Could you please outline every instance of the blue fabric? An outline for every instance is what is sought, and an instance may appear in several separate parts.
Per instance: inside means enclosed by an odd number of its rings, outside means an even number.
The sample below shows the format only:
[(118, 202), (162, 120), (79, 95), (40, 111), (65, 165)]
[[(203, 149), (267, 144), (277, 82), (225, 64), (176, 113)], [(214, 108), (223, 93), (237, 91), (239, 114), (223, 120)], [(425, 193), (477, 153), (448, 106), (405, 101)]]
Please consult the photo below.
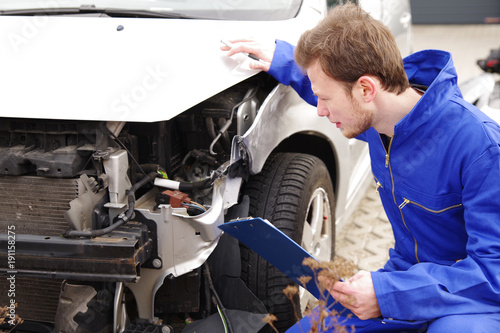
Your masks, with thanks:
[[(472, 314), (454, 315), (438, 318), (429, 322), (421, 321), (406, 321), (386, 319), (379, 319), (361, 320), (353, 315), (350, 311), (342, 307), (341, 303), (337, 303), (334, 307), (335, 313), (341, 315), (336, 315), (335, 319), (329, 318), (325, 321), (325, 326), (318, 325), (318, 332), (333, 333), (339, 331), (339, 326), (334, 326), (336, 324), (344, 327), (346, 332), (351, 333), (387, 333), (391, 332), (396, 333), (441, 333), (445, 332), (462, 333), (486, 333), (497, 332), (500, 327), (500, 314)], [(310, 332), (313, 321), (313, 316), (317, 317), (314, 313), (303, 318), (296, 324), (286, 331), (286, 333), (301, 333)]]
[(311, 89), (311, 84), (307, 76), (305, 76), (303, 71), (295, 62), (293, 58), (294, 46), (291, 45), (283, 41), (276, 40), (276, 51), (274, 56), (268, 73), (274, 77), (281, 83), (285, 85), (290, 85), (305, 101), (314, 106), (317, 106), (317, 98), (313, 93)]
[(500, 325), (500, 314), (473, 314), (469, 315), (454, 315), (440, 318), (430, 323), (427, 333), (439, 333), (443, 332), (462, 333), (483, 333), (498, 332)]
[[(351, 311), (343, 307), (340, 303), (336, 303), (331, 310), (335, 315), (326, 319), (323, 325), (318, 323), (318, 332), (324, 332), (331, 333), (339, 331), (340, 326), (344, 327), (348, 333), (361, 333), (365, 332), (376, 333), (402, 332), (413, 333), (420, 333), (427, 332), (428, 323), (420, 321), (414, 322), (391, 320), (384, 320), (380, 318), (365, 320), (361, 320), (353, 315)], [(286, 331), (286, 333), (301, 333), (310, 332), (315, 318), (317, 323), (318, 314), (317, 316), (318, 308), (316, 308), (311, 314), (303, 318), (296, 324)]]
[[(373, 174), (386, 213), (392, 226), (396, 243), (390, 251), (390, 258), (384, 268), (372, 274), (375, 291), (383, 317), (404, 320), (420, 320), (429, 321), (435, 318), (455, 315), (500, 314), (500, 126), (475, 107), (464, 101), (457, 85), (457, 77), (450, 53), (438, 50), (426, 50), (413, 54), (403, 60), (410, 83), (429, 87), (413, 110), (397, 123), (387, 152), (383, 142), (384, 138), (373, 128), (357, 137), (368, 142)], [(308, 77), (291, 76), (278, 72), (278, 67), (271, 66), (273, 75), (284, 84), (290, 84), (303, 98), (312, 99)], [(283, 42), (278, 42), (273, 62), (280, 64), (293, 62), (293, 46), (282, 47)]]

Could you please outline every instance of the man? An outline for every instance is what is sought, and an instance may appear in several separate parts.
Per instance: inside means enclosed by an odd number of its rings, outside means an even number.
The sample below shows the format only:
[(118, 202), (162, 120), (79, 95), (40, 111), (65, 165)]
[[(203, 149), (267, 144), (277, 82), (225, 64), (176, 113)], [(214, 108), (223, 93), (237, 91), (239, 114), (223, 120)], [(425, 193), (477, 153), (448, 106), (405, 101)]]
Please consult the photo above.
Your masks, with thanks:
[[(323, 281), (334, 298), (358, 317), (345, 322), (345, 326), (356, 325), (356, 332), (500, 332), (500, 126), (462, 99), (450, 54), (444, 51), (428, 50), (416, 53), (402, 60), (393, 36), (385, 26), (354, 5), (338, 6), (316, 27), (302, 35), (296, 48), (282, 41), (264, 49), (251, 41), (238, 41), (228, 54), (249, 52), (263, 59), (252, 67), (267, 71), (283, 84), (291, 85), (307, 102), (317, 105), (318, 115), (326, 117), (349, 138), (355, 137), (368, 142), (374, 179), (385, 210), (393, 228), (395, 245), (384, 268), (376, 272), (360, 272), (346, 282)], [(307, 322), (303, 319), (300, 324), (307, 328)]]

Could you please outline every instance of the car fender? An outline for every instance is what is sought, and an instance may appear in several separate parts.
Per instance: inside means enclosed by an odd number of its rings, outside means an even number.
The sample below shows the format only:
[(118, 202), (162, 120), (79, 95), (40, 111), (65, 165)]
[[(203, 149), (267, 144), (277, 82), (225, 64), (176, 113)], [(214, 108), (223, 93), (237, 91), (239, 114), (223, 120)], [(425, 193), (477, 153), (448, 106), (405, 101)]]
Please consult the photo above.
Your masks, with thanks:
[[(303, 101), (299, 96), (291, 87), (280, 84), (271, 92), (260, 108), (254, 122), (250, 128), (242, 137), (243, 142), (249, 155), (248, 160), (250, 174), (256, 174), (260, 172), (267, 158), (270, 154), (282, 141), (296, 133), (306, 133), (323, 137), (333, 147), (334, 137), (339, 137), (343, 141), (340, 131), (335, 131), (333, 125), (325, 118), (317, 117), (316, 108)], [(339, 145), (337, 148), (339, 154), (348, 154), (347, 148)]]
[[(327, 142), (332, 151), (324, 153), (333, 155), (336, 162), (334, 166), (328, 166), (335, 170), (332, 180), (336, 188), (343, 193), (337, 193), (336, 221), (338, 225), (343, 225), (345, 213), (351, 211), (358, 202), (354, 199), (358, 190), (364, 187), (369, 171), (369, 159), (364, 160), (361, 168), (356, 162), (350, 163), (353, 159), (351, 155), (359, 149), (365, 150), (364, 143), (356, 139), (347, 139), (342, 134), (327, 118), (318, 117), (315, 107), (308, 104), (289, 86), (285, 86), (280, 84), (272, 91), (259, 109), (257, 117), (248, 131), (240, 137), (236, 137), (233, 141), (231, 164), (243, 158), (247, 164), (250, 174), (256, 174), (260, 172), (270, 154), (284, 141), (296, 134), (303, 134), (318, 137)], [(368, 156), (363, 151), (360, 156)]]

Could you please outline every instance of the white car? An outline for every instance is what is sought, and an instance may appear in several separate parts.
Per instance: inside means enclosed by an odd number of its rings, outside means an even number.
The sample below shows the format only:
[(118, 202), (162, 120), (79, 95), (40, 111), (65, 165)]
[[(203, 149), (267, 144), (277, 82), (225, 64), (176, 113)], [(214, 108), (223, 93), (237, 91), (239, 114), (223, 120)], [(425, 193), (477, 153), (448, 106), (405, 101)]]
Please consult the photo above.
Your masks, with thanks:
[(496, 74), (490, 73), (483, 73), (464, 82), (460, 86), (464, 99), (478, 107), (482, 111), (500, 125), (500, 83)]
[[(190, 0), (96, 0), (89, 3), (76, 0), (3, 0), (0, 5), (0, 24), (3, 67), (0, 88), (0, 183), (2, 187), (0, 221), (0, 271), (14, 279), (0, 281), (1, 290), (15, 289), (13, 293), (1, 292), (0, 301), (10, 312), (6, 328), (20, 318), (25, 321), (16, 329), (37, 332), (146, 332), (193, 331), (197, 324), (213, 333), (225, 323), (237, 331), (238, 324), (257, 332), (264, 324), (259, 319), (268, 312), (278, 316), (277, 328), (282, 332), (296, 321), (291, 304), (281, 291), (290, 281), (254, 253), (220, 231), (217, 226), (232, 219), (256, 215), (268, 219), (320, 260), (331, 260), (335, 246), (335, 230), (345, 224), (364, 193), (370, 176), (367, 146), (361, 142), (344, 138), (327, 120), (317, 116), (315, 108), (305, 103), (290, 87), (280, 85), (266, 73), (250, 70), (244, 54), (228, 58), (220, 48), (222, 39), (249, 37), (257, 39), (282, 39), (294, 44), (304, 30), (311, 28), (327, 13), (326, 1), (316, 0)], [(359, 3), (392, 29), (405, 56), (411, 49), (411, 15), (408, 1), (368, 0)], [(304, 294), (300, 307), (305, 309), (308, 299)]]

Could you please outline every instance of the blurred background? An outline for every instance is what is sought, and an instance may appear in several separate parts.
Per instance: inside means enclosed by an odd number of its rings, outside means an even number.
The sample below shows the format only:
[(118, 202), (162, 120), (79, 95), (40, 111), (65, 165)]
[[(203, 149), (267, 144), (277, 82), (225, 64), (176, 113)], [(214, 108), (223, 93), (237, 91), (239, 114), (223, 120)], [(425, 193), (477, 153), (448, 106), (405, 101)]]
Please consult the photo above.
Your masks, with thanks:
[[(492, 49), (500, 49), (500, 0), (410, 0), (412, 19), (413, 41), (413, 51), (418, 51), (424, 49), (442, 49), (452, 53), (457, 70), (459, 83), (461, 83), (483, 72), (475, 62), (479, 59), (486, 59)], [(358, 3), (371, 0), (327, 0), (328, 5), (331, 6), (349, 1)], [(399, 2), (391, 0), (384, 0), (395, 5)]]
[[(414, 24), (470, 24), (493, 23), (500, 23), (500, 0), (410, 0)], [(344, 0), (326, 0), (329, 6), (346, 1)], [(364, 0), (347, 0), (353, 2), (361, 2)]]

